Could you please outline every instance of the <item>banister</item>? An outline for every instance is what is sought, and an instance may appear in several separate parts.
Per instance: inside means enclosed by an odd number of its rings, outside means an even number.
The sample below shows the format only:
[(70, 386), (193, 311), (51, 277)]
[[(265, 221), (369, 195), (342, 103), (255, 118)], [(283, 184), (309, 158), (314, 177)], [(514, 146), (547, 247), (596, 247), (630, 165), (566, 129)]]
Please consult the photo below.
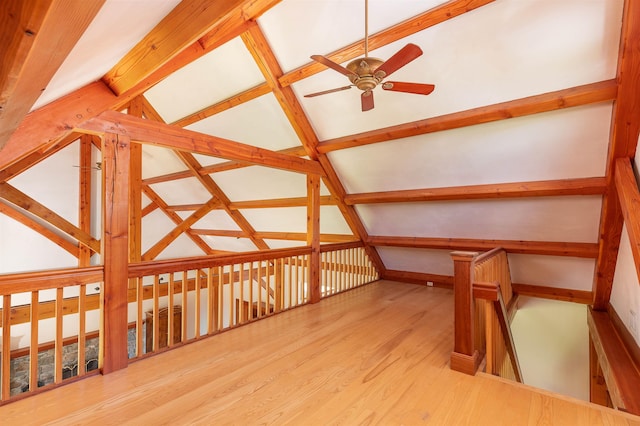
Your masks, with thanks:
[(52, 270), (41, 271), (0, 275), (0, 296), (11, 294), (49, 289), (53, 287), (61, 287), (95, 283), (103, 281), (103, 266), (95, 266), (93, 267)]
[(516, 381), (521, 383), (523, 382), (521, 370), (515, 347), (513, 336), (509, 325), (508, 314), (501, 292), (497, 291), (498, 300), (493, 303), (494, 308), (501, 328), (509, 358), (510, 358)]

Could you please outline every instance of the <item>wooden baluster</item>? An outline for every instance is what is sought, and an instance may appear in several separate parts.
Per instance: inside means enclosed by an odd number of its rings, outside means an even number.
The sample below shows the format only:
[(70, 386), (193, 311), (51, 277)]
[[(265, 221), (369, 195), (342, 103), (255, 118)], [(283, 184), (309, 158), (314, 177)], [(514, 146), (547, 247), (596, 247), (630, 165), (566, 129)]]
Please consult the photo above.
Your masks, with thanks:
[(231, 264), (233, 265), (229, 265), (229, 281), (230, 287), (229, 292), (230, 296), (229, 297), (229, 327), (235, 326), (234, 311), (234, 306), (235, 302), (234, 294), (235, 280), (234, 273), (235, 265)]
[(239, 283), (239, 303), (236, 304), (239, 310), (237, 314), (238, 322), (244, 324), (246, 316), (244, 310), (245, 306), (244, 305), (244, 275), (245, 263), (241, 263), (239, 266), (239, 279), (238, 277)]
[(34, 392), (38, 387), (38, 345), (39, 323), (39, 291), (37, 290), (31, 292), (31, 329), (30, 348), (29, 371), (30, 371), (29, 390)]
[(473, 375), (475, 375), (480, 359), (478, 351), (474, 347), (474, 306), (472, 292), (472, 285), (474, 281), (473, 262), (478, 253), (472, 252), (452, 252), (451, 256), (454, 262), (454, 302), (455, 308), (454, 323), (454, 350), (451, 355), (450, 363), (451, 369)]
[(57, 384), (62, 382), (63, 340), (63, 288), (61, 287), (56, 289), (55, 308), (56, 308), (55, 319), (56, 326), (55, 324), (54, 365), (54, 382)]
[(86, 285), (81, 283), (78, 301), (78, 315), (79, 317), (78, 332), (77, 361), (78, 359), (77, 370), (77, 375), (82, 377), (85, 373), (86, 361), (85, 362), (86, 340)]
[(10, 319), (11, 315), (11, 294), (6, 294), (1, 297), (3, 297), (3, 306), (2, 317), (3, 315), (2, 328), (3, 332), (2, 337), (2, 361), (1, 370), (2, 368), (1, 377), (1, 393), (2, 400), (8, 400), (10, 397), (10, 354), (11, 348), (10, 344), (11, 342), (10, 337), (11, 323)]
[[(257, 315), (259, 319), (263, 316), (262, 301), (262, 291), (263, 269), (263, 262), (258, 260), (257, 273), (257, 302), (258, 308)], [(265, 314), (269, 312), (269, 307), (268, 298), (267, 296), (267, 301), (265, 304), (265, 311), (264, 309)], [(268, 285), (266, 290), (268, 296)]]
[(136, 356), (139, 357), (146, 351), (146, 347), (143, 344), (143, 306), (144, 296), (143, 277), (137, 277), (136, 280), (137, 313), (136, 324)]
[(153, 297), (152, 320), (153, 327), (152, 344), (152, 351), (157, 352), (159, 348), (160, 321), (159, 314), (159, 274), (154, 275), (153, 288)]
[(280, 312), (283, 308), (284, 294), (283, 296), (284, 278), (284, 264), (282, 259), (276, 259), (274, 264), (275, 272), (275, 296), (276, 300), (275, 305), (275, 311)]
[(211, 335), (215, 328), (214, 322), (216, 317), (215, 312), (215, 295), (217, 294), (213, 278), (213, 268), (208, 268), (207, 279), (207, 335)]
[(196, 339), (200, 337), (200, 324), (201, 302), (201, 275), (200, 270), (195, 270), (195, 284), (194, 282), (195, 298), (194, 319), (195, 335), (194, 333)]
[[(254, 311), (253, 307), (254, 303), (253, 278), (254, 267), (253, 266), (254, 262), (252, 260), (248, 265), (248, 271), (247, 275), (248, 279), (249, 300), (248, 309), (248, 316), (249, 320), (254, 320)], [(259, 304), (256, 304), (258, 312), (260, 309)]]
[(224, 269), (222, 266), (218, 266), (217, 269), (218, 280), (217, 289), (218, 293), (216, 306), (217, 320), (217, 326), (216, 330), (219, 331), (224, 328), (224, 319), (223, 315), (224, 311), (223, 309), (224, 301)]
[(175, 326), (174, 323), (174, 313), (175, 283), (175, 279), (174, 272), (170, 272), (168, 275), (167, 291), (168, 299), (167, 325), (169, 336), (168, 342), (167, 343), (169, 347), (173, 346), (175, 342), (174, 343), (175, 336), (173, 331)]
[(187, 320), (188, 322), (188, 271), (184, 270), (182, 273), (182, 298), (181, 321), (182, 325), (181, 338), (181, 342), (187, 341), (188, 337)]

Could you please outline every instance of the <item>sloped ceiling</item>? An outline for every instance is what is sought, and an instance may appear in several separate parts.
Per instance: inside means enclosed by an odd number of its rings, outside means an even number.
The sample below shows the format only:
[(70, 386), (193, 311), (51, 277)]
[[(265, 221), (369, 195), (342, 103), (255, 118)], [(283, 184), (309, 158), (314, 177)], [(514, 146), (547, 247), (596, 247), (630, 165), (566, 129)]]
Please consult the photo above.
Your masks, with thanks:
[[(457, 1), (369, 0), (370, 56), (388, 58), (408, 43), (418, 44), (424, 54), (395, 73), (393, 80), (435, 84), (435, 92), (426, 96), (374, 89), (375, 109), (361, 113), (359, 90), (355, 88), (307, 99), (304, 94), (349, 85), (345, 76), (312, 62), (309, 55), (320, 54), (342, 63), (363, 54), (364, 0), (294, 0), (247, 2), (234, 0), (212, 28), (195, 19), (206, 14), (207, 2), (192, 0), (107, 0), (0, 155), (0, 164), (8, 168), (66, 133), (49, 124), (50, 134), (23, 144), (25, 129), (37, 120), (39, 111), (50, 111), (75, 95), (82, 112), (77, 120), (69, 109), (60, 119), (71, 127), (99, 112), (84, 106), (105, 106), (225, 139), (319, 161), (327, 175), (322, 184), (321, 234), (324, 242), (363, 239), (391, 275), (447, 282), (453, 273), (450, 250), (481, 250), (495, 243), (509, 248), (515, 282), (590, 292), (598, 265), (603, 199), (610, 176), (608, 156), (616, 95), (624, 0), (477, 0)], [(166, 234), (209, 202), (214, 203), (182, 236), (150, 257), (158, 258), (303, 245), (306, 228), (306, 179), (303, 174), (257, 166), (200, 154), (189, 155), (190, 161), (168, 149), (145, 145), (142, 152), (143, 206), (143, 258)], [(135, 59), (156, 61), (129, 84), (124, 80), (137, 72)], [(187, 9), (193, 16), (192, 27), (179, 25), (164, 16), (185, 16)], [(106, 84), (115, 92), (102, 93)]]

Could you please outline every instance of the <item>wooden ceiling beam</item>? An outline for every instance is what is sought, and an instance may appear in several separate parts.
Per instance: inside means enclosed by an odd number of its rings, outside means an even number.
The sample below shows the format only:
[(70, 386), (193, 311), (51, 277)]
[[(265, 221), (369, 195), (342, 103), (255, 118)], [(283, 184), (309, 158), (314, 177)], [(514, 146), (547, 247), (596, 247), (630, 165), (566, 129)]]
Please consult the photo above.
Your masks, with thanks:
[(0, 54), (0, 151), (4, 147), (15, 130), (33, 106), (70, 52), (103, 5), (105, 0), (84, 1), (80, 2), (72, 0), (3, 0), (0, 4), (0, 44), (3, 48)]
[[(373, 50), (389, 44), (433, 26), (490, 3), (496, 0), (452, 0), (398, 24), (374, 34), (368, 37), (369, 50)], [(316, 62), (311, 62), (278, 77), (279, 86), (286, 87), (296, 82), (325, 70), (326, 67)], [(364, 55), (364, 38), (325, 56), (336, 63), (340, 64)]]
[(177, 238), (188, 230), (194, 224), (214, 208), (217, 203), (216, 199), (212, 198), (200, 208), (179, 224), (172, 230), (162, 238), (142, 255), (142, 261), (153, 260)]
[(175, 152), (198, 179), (203, 186), (217, 199), (217, 201), (236, 224), (244, 233), (245, 237), (250, 239), (259, 250), (264, 250), (269, 249), (268, 245), (260, 238), (255, 236), (255, 231), (251, 225), (239, 211), (230, 209), (229, 206), (232, 203), (226, 195), (210, 176), (206, 175), (202, 175), (198, 172), (201, 167), (199, 163), (193, 155), (182, 152)]
[(0, 212), (18, 222), (37, 232), (65, 250), (75, 257), (79, 257), (80, 254), (79, 245), (70, 241), (29, 217), (20, 213), (12, 207), (0, 201)]
[(10, 203), (30, 213), (46, 222), (76, 240), (96, 253), (100, 253), (100, 241), (95, 239), (91, 235), (75, 226), (59, 215), (22, 192), (7, 183), (0, 183), (0, 197)]
[(496, 240), (453, 238), (414, 237), (392, 236), (370, 236), (367, 242), (372, 245), (377, 246), (402, 247), (426, 249), (435, 249), (459, 251), (486, 251), (497, 247), (501, 247), (510, 253), (576, 257), (583, 258), (596, 258), (598, 253), (598, 245), (593, 243), (552, 242), (542, 241)]
[[(142, 185), (142, 193), (151, 200), (150, 204), (142, 210), (142, 214), (143, 218), (147, 214), (156, 209), (160, 209), (171, 220), (178, 226), (184, 221), (179, 215), (174, 212), (169, 210), (168, 206), (164, 200), (152, 189), (148, 186)], [(206, 254), (213, 254), (213, 251), (209, 245), (201, 238), (195, 235), (193, 235), (187, 232), (186, 235)], [(149, 206), (156, 206), (150, 209)]]
[(230, 0), (213, 2), (209, 0), (183, 0), (106, 74), (103, 79), (115, 93), (119, 95), (131, 89), (165, 64), (213, 30), (227, 32), (249, 20), (254, 20), (267, 10), (277, 4), (281, 0)]
[[(307, 207), (307, 197), (292, 197), (290, 198), (271, 199), (259, 200), (251, 200), (231, 202), (229, 206), (232, 210), (250, 209), (273, 208), (300, 207)], [(320, 196), (320, 205), (336, 205), (338, 202), (334, 196)]]
[(584, 105), (615, 100), (618, 89), (616, 80), (608, 80), (600, 82), (584, 85), (481, 107), (379, 129), (367, 132), (319, 142), (318, 151), (323, 153), (381, 142), (486, 123)]
[(232, 108), (257, 98), (271, 92), (271, 87), (266, 83), (264, 83), (244, 91), (230, 98), (224, 100), (180, 119), (170, 124), (180, 127), (184, 127)]
[[(298, 241), (306, 241), (307, 235), (306, 233), (285, 232), (278, 232), (256, 231), (254, 236), (264, 239)], [(192, 229), (191, 232), (197, 235), (206, 235), (223, 237), (246, 238), (246, 236), (243, 231), (233, 230)], [(320, 238), (321, 242), (330, 243), (340, 243), (357, 241), (357, 238), (352, 235), (340, 234), (320, 234)]]
[[(322, 179), (330, 192), (338, 201), (337, 205), (351, 230), (358, 240), (363, 241), (367, 240), (367, 232), (354, 207), (345, 204), (343, 200), (346, 193), (335, 170), (326, 155), (317, 152), (318, 138), (306, 114), (291, 87), (283, 87), (278, 79), (284, 75), (275, 55), (258, 25), (251, 27), (243, 36), (243, 40), (266, 79), (272, 87), (273, 92), (281, 107), (295, 131), (310, 159), (318, 161), (326, 176)], [(374, 247), (365, 244), (364, 247), (367, 254), (377, 269), (379, 273), (383, 273), (385, 269), (384, 264)]]
[(635, 176), (630, 161), (627, 159), (621, 158), (617, 160), (614, 174), (616, 187), (621, 207), (629, 238), (637, 276), (640, 283), (640, 194)]
[(345, 203), (351, 205), (364, 204), (411, 202), (445, 201), (456, 200), (489, 199), (558, 196), (601, 195), (605, 193), (606, 181), (604, 177), (594, 177), (590, 178), (582, 178), (555, 180), (505, 183), (419, 189), (350, 194), (345, 196)]
[(301, 158), (283, 154), (257, 147), (168, 125), (161, 122), (131, 116), (113, 111), (106, 111), (97, 116), (77, 126), (79, 131), (101, 134), (108, 132), (128, 135), (133, 141), (155, 145), (177, 150), (197, 153), (246, 162), (258, 165), (302, 173), (309, 173), (324, 176), (324, 171), (317, 162)]
[(600, 248), (594, 276), (593, 289), (594, 297), (593, 310), (606, 310), (609, 303), (617, 261), (618, 252), (624, 219), (617, 193), (614, 178), (615, 163), (620, 158), (629, 159), (634, 157), (640, 131), (640, 99), (638, 95), (640, 91), (640, 2), (633, 0), (625, 0), (624, 7), (617, 75), (618, 89), (612, 117), (612, 126), (606, 168), (607, 190), (603, 200), (599, 230), (599, 244)]

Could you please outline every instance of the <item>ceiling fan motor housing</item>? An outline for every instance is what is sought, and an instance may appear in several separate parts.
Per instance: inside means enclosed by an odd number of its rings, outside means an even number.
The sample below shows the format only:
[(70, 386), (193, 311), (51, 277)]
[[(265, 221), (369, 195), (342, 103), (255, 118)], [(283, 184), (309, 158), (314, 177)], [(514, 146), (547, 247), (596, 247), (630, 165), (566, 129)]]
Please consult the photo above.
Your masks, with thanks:
[(376, 73), (377, 68), (381, 66), (384, 62), (384, 61), (378, 58), (368, 57), (353, 60), (345, 67), (354, 74), (349, 76), (350, 81), (359, 89), (365, 91), (369, 91), (375, 88), (382, 80), (385, 76), (385, 72)]

